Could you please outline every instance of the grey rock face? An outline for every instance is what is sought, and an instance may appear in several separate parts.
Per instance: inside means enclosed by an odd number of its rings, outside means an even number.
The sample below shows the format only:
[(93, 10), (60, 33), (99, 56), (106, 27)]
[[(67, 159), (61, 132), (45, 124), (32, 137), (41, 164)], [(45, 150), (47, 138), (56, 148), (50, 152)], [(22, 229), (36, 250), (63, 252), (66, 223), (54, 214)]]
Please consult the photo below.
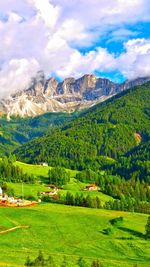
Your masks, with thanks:
[(122, 91), (126, 90), (137, 85), (141, 85), (150, 80), (150, 78), (139, 78), (135, 80), (131, 81), (127, 81), (121, 84), (117, 84), (107, 79), (103, 78), (97, 78), (96, 76), (87, 74), (82, 77), (78, 79), (68, 78), (61, 82), (58, 82), (55, 78), (45, 79), (44, 75), (41, 72), (38, 77), (32, 80), (30, 87), (24, 91), (20, 91), (12, 95), (8, 98), (0, 101), (0, 114), (5, 114), (9, 117), (13, 115), (22, 117), (29, 116), (35, 116), (47, 112), (58, 112), (62, 111), (67, 112), (72, 112), (78, 109), (86, 108), (103, 101)]

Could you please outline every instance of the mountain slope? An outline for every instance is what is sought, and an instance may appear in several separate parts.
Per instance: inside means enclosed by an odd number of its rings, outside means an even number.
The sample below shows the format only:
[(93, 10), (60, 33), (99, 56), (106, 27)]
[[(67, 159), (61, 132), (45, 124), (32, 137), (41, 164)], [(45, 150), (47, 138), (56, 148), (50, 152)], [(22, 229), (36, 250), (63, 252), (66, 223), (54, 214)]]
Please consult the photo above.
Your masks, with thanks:
[(67, 167), (81, 169), (89, 167), (97, 169), (101, 167), (101, 156), (107, 156), (116, 159), (120, 156), (125, 154), (134, 148), (138, 146), (139, 143), (147, 142), (150, 138), (150, 83), (144, 84), (146, 85), (136, 87), (120, 94), (101, 104), (95, 106), (73, 121), (60, 129), (48, 135), (35, 139), (19, 148), (16, 152), (17, 158), (29, 162), (47, 161), (51, 165), (61, 165)]
[(140, 78), (133, 81), (127, 81), (121, 84), (114, 83), (107, 79), (103, 78), (98, 78), (93, 75), (86, 75), (76, 80), (73, 78), (66, 78), (63, 82), (59, 82), (53, 78), (46, 80), (43, 74), (39, 73), (35, 80), (34, 78), (29, 88), (23, 91), (19, 91), (8, 98), (0, 101), (0, 114), (7, 114), (7, 117), (14, 116), (26, 117), (30, 116), (32, 117), (48, 112), (71, 112), (82, 109), (90, 107), (97, 103), (102, 102), (107, 99), (120, 92), (130, 88), (136, 85), (140, 85), (149, 80), (150, 78)]
[(64, 113), (47, 113), (43, 115), (38, 116), (34, 118), (25, 118), (13, 117), (9, 120), (4, 116), (0, 118), (0, 156), (4, 155), (8, 155), (10, 153), (16, 148), (22, 144), (30, 140), (34, 137), (38, 137), (43, 135), (42, 134), (50, 131), (56, 127), (68, 121), (69, 121), (78, 116), (78, 115), (77, 111), (76, 113), (70, 113), (72, 114)]

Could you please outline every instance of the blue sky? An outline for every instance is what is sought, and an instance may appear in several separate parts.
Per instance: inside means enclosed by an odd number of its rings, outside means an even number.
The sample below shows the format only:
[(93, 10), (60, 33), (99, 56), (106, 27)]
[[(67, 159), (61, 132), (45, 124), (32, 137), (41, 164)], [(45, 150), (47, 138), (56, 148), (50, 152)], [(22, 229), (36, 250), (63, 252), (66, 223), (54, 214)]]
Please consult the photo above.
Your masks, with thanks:
[(71, 76), (77, 78), (85, 74), (89, 73), (108, 78), (115, 82), (122, 82), (127, 79), (131, 80), (139, 77), (150, 76), (150, 0), (144, 0), (68, 0), (6, 0), (0, 2), (0, 87), (1, 97), (9, 94), (16, 90), (25, 88), (29, 85), (31, 78), (35, 76), (39, 70), (43, 70), (46, 77), (54, 76), (60, 79), (64, 79)]

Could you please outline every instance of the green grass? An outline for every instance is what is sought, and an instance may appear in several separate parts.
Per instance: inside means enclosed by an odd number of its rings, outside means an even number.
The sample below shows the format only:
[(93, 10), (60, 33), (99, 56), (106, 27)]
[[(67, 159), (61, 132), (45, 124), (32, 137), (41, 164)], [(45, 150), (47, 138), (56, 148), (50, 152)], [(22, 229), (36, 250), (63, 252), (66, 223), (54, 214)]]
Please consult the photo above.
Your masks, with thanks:
[[(113, 198), (107, 195), (102, 193), (103, 192), (86, 191), (80, 190), (87, 184), (85, 184), (78, 182), (73, 178), (71, 178), (71, 182), (68, 184), (64, 186), (64, 190), (59, 190), (60, 194), (62, 197), (65, 196), (68, 191), (72, 193), (73, 194), (77, 194), (75, 193), (87, 195), (89, 194), (91, 197), (95, 197), (98, 196), (100, 199), (102, 204), (103, 204), (107, 201), (112, 200)], [(23, 184), (23, 189), (24, 197), (33, 196), (37, 199), (37, 196), (38, 192), (47, 191), (49, 190), (47, 186), (44, 184)], [(14, 191), (16, 197), (18, 197), (22, 196), (22, 184), (20, 183), (7, 183)]]
[[(101, 200), (102, 204), (107, 201), (112, 200), (112, 197), (111, 197), (100, 192), (85, 191), (81, 190), (88, 184), (82, 183), (80, 182), (75, 179), (76, 174), (78, 171), (68, 169), (67, 171), (70, 172), (71, 179), (69, 183), (68, 184), (64, 186), (64, 190), (61, 190), (60, 193), (61, 195), (65, 195), (67, 191), (68, 191), (74, 194), (78, 193), (81, 194), (88, 195), (88, 194), (92, 197), (98, 196)], [(23, 169), (24, 172), (29, 174), (33, 174), (35, 176), (40, 177), (41, 181), (44, 182), (48, 182), (48, 170), (52, 168), (51, 167), (36, 165), (28, 164), (21, 162), (16, 162), (13, 164)], [(41, 184), (30, 185), (24, 184), (24, 195), (27, 196), (32, 195), (37, 198), (37, 193), (43, 191), (47, 190), (47, 188), (44, 184), (40, 185)], [(22, 185), (20, 184), (9, 183), (9, 184), (14, 190), (16, 196), (20, 196), (22, 193)]]
[[(0, 208), (0, 228), (10, 228), (19, 225), (30, 225), (29, 229), (18, 229), (15, 231), (0, 235), (0, 266), (19, 267), (23, 267), (26, 258), (29, 254), (34, 259), (37, 255), (40, 248), (43, 251), (45, 256), (52, 255), (56, 263), (56, 266), (60, 266), (63, 256), (67, 256), (68, 266), (77, 266), (76, 263), (79, 257), (83, 257), (87, 263), (87, 267), (91, 264), (92, 260), (99, 258), (105, 267), (132, 267), (137, 263), (139, 267), (150, 267), (150, 241), (145, 240), (140, 234), (144, 234), (145, 226), (147, 219), (147, 215), (142, 214), (130, 213), (115, 211), (101, 210), (77, 207), (73, 207), (55, 204), (41, 204), (34, 207), (26, 208)], [(71, 172), (71, 181), (60, 191), (63, 196), (68, 191), (74, 194), (77, 193), (90, 194), (92, 197), (98, 195), (103, 203), (112, 198), (100, 192), (96, 192), (80, 191), (86, 184), (80, 182), (75, 179), (76, 171), (67, 170)], [(48, 170), (52, 167), (46, 167), (26, 164), (19, 162), (14, 163), (24, 169), (24, 172), (40, 177), (47, 178)], [(37, 197), (37, 192), (47, 190), (46, 184), (33, 184), (35, 185), (24, 184), (24, 196), (32, 195)], [(122, 225), (122, 229), (115, 227), (110, 235), (104, 235), (102, 230), (110, 226), (109, 220), (123, 215), (124, 221)], [(16, 197), (22, 195), (22, 185), (18, 183), (7, 183), (14, 189)]]
[(98, 196), (100, 199), (103, 205), (106, 201), (112, 200), (113, 198), (107, 195), (102, 193), (103, 192), (93, 191), (87, 191), (81, 190), (88, 184), (80, 182), (77, 180), (73, 178), (72, 177), (70, 183), (68, 183), (68, 184), (64, 186), (64, 190), (61, 191), (61, 194), (66, 194), (66, 191), (68, 191), (72, 193), (72, 194), (76, 194), (76, 193), (80, 194), (89, 195), (92, 197), (94, 197)]
[[(46, 185), (47, 182), (48, 184), (48, 170), (52, 168), (53, 167), (48, 166), (44, 166), (28, 164), (21, 162), (17, 161), (13, 164), (16, 166), (20, 166), (18, 167), (22, 168), (24, 173), (32, 174), (40, 179), (41, 183), (33, 184), (23, 184), (24, 197), (33, 196), (37, 199), (37, 194), (40, 192), (49, 190)], [(79, 172), (75, 170), (66, 169), (70, 174), (70, 178), (71, 176), (70, 182), (66, 185), (64, 186), (64, 190), (59, 191), (62, 196), (62, 198), (66, 195), (67, 191), (71, 192), (72, 194), (76, 194), (76, 193), (80, 194), (89, 195), (92, 197), (94, 197), (98, 196), (100, 199), (102, 204), (103, 204), (107, 201), (112, 200), (113, 198), (101, 192), (93, 191), (84, 191), (82, 190), (87, 184), (80, 182), (75, 179), (75, 175)], [(15, 196), (18, 197), (22, 196), (22, 184), (20, 183), (7, 183), (10, 187), (14, 189)]]
[[(33, 174), (34, 176), (47, 178), (48, 177), (48, 173), (49, 169), (53, 168), (49, 166), (34, 165), (32, 164), (28, 164), (21, 162), (17, 161), (13, 164), (16, 166), (18, 166), (23, 169), (24, 172), (30, 174), (30, 175)], [(73, 170), (69, 170), (68, 168), (68, 170), (70, 173), (71, 178), (73, 178), (77, 175), (75, 174), (79, 171)]]
[[(35, 196), (33, 197), (37, 198), (37, 193), (40, 192), (44, 191), (48, 191), (48, 188), (43, 184), (23, 184), (23, 192), (25, 197), (31, 196)], [(18, 197), (22, 196), (22, 184), (20, 183), (7, 183), (8, 185), (9, 186), (14, 189), (15, 196)]]
[(30, 175), (33, 174), (33, 175), (38, 176), (48, 177), (48, 173), (49, 169), (50, 169), (52, 168), (48, 166), (44, 166), (36, 165), (28, 164), (21, 162), (16, 161), (14, 164), (16, 166), (18, 166), (23, 169), (24, 172), (30, 174)]
[[(99, 258), (105, 267), (126, 267), (133, 266), (137, 263), (139, 267), (146, 267), (150, 266), (150, 241), (145, 240), (143, 237), (139, 237), (138, 234), (143, 234), (148, 216), (143, 214), (129, 213), (114, 211), (101, 210), (50, 204), (42, 204), (34, 207), (26, 208), (0, 208), (0, 227), (10, 228), (19, 225), (27, 225), (31, 227), (28, 229), (20, 229), (0, 236), (0, 266), (22, 267), (25, 260), (29, 254), (32, 258), (36, 257), (40, 248), (46, 256), (53, 255), (58, 267), (63, 255), (66, 255), (69, 262), (69, 266), (76, 266), (75, 264), (78, 257), (84, 257), (89, 266), (93, 259)], [(119, 216), (124, 216), (124, 221), (122, 225), (122, 230), (116, 227), (111, 235), (104, 235), (102, 232), (103, 229), (109, 226), (109, 220)]]

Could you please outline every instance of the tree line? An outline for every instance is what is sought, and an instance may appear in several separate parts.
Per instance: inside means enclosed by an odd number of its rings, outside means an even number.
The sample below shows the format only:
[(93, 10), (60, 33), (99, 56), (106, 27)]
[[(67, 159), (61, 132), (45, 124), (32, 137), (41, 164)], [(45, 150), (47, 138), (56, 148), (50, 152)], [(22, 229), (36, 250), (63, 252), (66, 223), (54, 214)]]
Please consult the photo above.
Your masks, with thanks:
[(70, 180), (70, 172), (65, 170), (65, 168), (57, 167), (53, 167), (55, 168), (50, 169), (48, 172), (49, 183), (54, 184), (58, 186), (61, 186), (67, 184)]
[(0, 162), (0, 182), (8, 182), (19, 183), (17, 182), (31, 183), (31, 184), (35, 183), (35, 177), (26, 173), (24, 173), (22, 169), (18, 166), (16, 166), (13, 164), (14, 162), (12, 158), (13, 157), (3, 157), (1, 161)]
[(89, 169), (87, 169), (76, 174), (76, 179), (81, 182), (86, 183), (93, 183), (97, 184), (100, 188), (100, 191), (117, 199), (127, 198), (136, 199), (140, 201), (145, 201), (149, 202), (150, 200), (150, 189), (149, 184), (144, 181), (144, 180), (140, 181), (140, 180), (134, 177), (128, 180), (127, 180), (123, 178), (118, 175), (112, 175), (107, 171), (93, 171)]
[[(31, 260), (29, 256), (27, 258), (25, 262), (24, 266), (28, 267), (33, 266), (44, 267), (54, 267), (58, 266), (61, 267), (65, 267), (69, 266), (69, 262), (66, 256), (62, 257), (61, 259), (61, 263), (59, 265), (57, 264), (52, 256), (50, 256), (46, 258), (41, 250), (40, 249), (38, 256), (33, 260)], [(86, 262), (84, 258), (81, 257), (76, 260), (75, 265), (79, 267), (104, 267), (104, 266), (100, 261), (99, 259), (93, 259), (90, 265)]]

